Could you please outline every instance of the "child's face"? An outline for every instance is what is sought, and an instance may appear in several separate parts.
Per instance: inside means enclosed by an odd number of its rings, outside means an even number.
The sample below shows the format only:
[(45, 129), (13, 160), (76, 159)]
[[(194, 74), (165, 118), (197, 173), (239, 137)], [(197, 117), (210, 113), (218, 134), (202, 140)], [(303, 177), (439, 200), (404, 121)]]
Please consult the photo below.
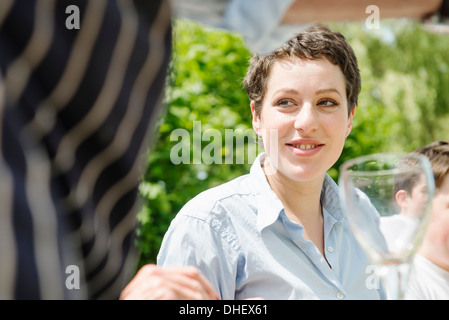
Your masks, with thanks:
[(423, 244), (419, 252), (435, 264), (449, 271), (449, 175), (447, 175), (443, 181), (442, 185), (438, 189), (435, 194), (432, 204), (432, 215), (424, 240)]
[(447, 254), (449, 254), (449, 175), (447, 175), (443, 181), (442, 185), (436, 192), (432, 205), (432, 219), (429, 228), (432, 235), (438, 242), (444, 245), (446, 249)]
[(420, 217), (423, 212), (423, 207), (428, 199), (427, 188), (427, 184), (426, 184), (424, 176), (422, 176), (418, 184), (413, 188), (411, 198), (411, 203), (412, 211), (415, 213), (415, 217)]

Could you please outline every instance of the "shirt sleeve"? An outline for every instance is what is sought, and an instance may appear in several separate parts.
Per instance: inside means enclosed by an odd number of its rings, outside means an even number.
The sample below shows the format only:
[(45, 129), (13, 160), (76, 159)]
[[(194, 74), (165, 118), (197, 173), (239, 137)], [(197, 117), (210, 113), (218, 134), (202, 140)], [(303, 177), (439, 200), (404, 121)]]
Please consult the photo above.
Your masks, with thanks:
[(234, 299), (236, 284), (238, 255), (234, 247), (229, 243), (232, 236), (223, 228), (226, 223), (217, 222), (215, 223), (196, 217), (183, 214), (179, 214), (174, 220), (164, 237), (157, 259), (158, 266), (195, 266), (210, 282), (222, 299)]
[(252, 53), (264, 54), (268, 53), (276, 49), (285, 43), (292, 35), (301, 31), (308, 27), (310, 24), (281, 24), (285, 13), (295, 0), (210, 0), (206, 1), (202, 0), (171, 0), (175, 15), (176, 17), (191, 19), (209, 26), (220, 28), (235, 32), (241, 34), (247, 46)]
[(276, 49), (284, 44), (293, 34), (297, 33), (306, 28), (309, 24), (281, 24), (285, 13), (295, 0), (231, 0), (229, 5), (224, 15), (225, 25), (230, 30), (241, 33), (248, 47), (252, 52), (260, 54), (266, 54)]

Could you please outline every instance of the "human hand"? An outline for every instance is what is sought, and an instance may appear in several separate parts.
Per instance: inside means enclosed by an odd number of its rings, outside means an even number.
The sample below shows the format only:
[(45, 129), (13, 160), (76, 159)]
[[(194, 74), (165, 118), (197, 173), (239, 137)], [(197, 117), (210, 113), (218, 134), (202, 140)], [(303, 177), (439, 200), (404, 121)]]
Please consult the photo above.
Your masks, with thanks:
[(205, 277), (194, 267), (159, 267), (149, 264), (142, 267), (121, 293), (120, 300), (206, 300), (210, 299), (215, 300), (219, 299), (218, 295)]

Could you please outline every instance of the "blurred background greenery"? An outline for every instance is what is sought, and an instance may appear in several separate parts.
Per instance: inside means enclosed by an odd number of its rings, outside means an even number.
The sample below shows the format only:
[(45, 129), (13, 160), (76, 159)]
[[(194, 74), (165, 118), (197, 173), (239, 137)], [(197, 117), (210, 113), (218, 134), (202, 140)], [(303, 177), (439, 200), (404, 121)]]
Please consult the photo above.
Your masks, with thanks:
[[(184, 204), (200, 192), (223, 183), (248, 172), (255, 155), (263, 150), (257, 146), (252, 130), (249, 101), (241, 83), (246, 71), (250, 54), (239, 35), (220, 30), (207, 28), (191, 21), (175, 20), (174, 25), (174, 50), (168, 78), (165, 99), (168, 109), (160, 122), (157, 139), (148, 158), (148, 167), (140, 186), (143, 206), (139, 214), (139, 224), (136, 241), (140, 254), (138, 267), (146, 263), (155, 263), (162, 239), (171, 221)], [(362, 88), (351, 134), (348, 138), (341, 159), (328, 171), (332, 178), (337, 179), (339, 166), (347, 159), (366, 154), (389, 151), (409, 151), (435, 140), (449, 140), (449, 35), (429, 33), (418, 23), (405, 20), (386, 20), (381, 22), (380, 29), (368, 30), (363, 23), (330, 24), (330, 27), (341, 32), (352, 46), (357, 56), (362, 76)], [(169, 156), (174, 146), (190, 146), (190, 163), (173, 164)], [(222, 157), (222, 164), (215, 162), (211, 164), (193, 164), (194, 145), (199, 147), (204, 156)], [(186, 129), (192, 138), (188, 141), (172, 135), (174, 129)], [(200, 121), (201, 133), (197, 132), (197, 141), (193, 141), (194, 121)], [(238, 164), (235, 158), (244, 156), (244, 164)], [(237, 137), (225, 133), (231, 129)], [(244, 146), (238, 141), (245, 141)], [(180, 151), (174, 156), (181, 156)]]

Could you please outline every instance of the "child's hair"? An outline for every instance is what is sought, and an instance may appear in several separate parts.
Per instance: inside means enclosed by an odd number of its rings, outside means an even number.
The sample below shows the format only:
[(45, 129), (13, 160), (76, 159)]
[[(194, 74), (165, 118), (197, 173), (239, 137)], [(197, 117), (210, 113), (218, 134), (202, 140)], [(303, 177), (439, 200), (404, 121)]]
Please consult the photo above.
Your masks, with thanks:
[(427, 145), (419, 148), (413, 152), (425, 155), (429, 160), (431, 164), (435, 182), (435, 185), (437, 189), (441, 187), (445, 177), (449, 174), (449, 141), (435, 141)]
[[(410, 172), (405, 171), (403, 174), (398, 175), (394, 177), (393, 194), (393, 198), (399, 190), (403, 190), (410, 194), (415, 186), (420, 180), (421, 174), (416, 172), (417, 171), (410, 170)], [(396, 167), (399, 169), (404, 169), (410, 168), (410, 169), (419, 164), (419, 161), (414, 157), (406, 157), (400, 160)]]

